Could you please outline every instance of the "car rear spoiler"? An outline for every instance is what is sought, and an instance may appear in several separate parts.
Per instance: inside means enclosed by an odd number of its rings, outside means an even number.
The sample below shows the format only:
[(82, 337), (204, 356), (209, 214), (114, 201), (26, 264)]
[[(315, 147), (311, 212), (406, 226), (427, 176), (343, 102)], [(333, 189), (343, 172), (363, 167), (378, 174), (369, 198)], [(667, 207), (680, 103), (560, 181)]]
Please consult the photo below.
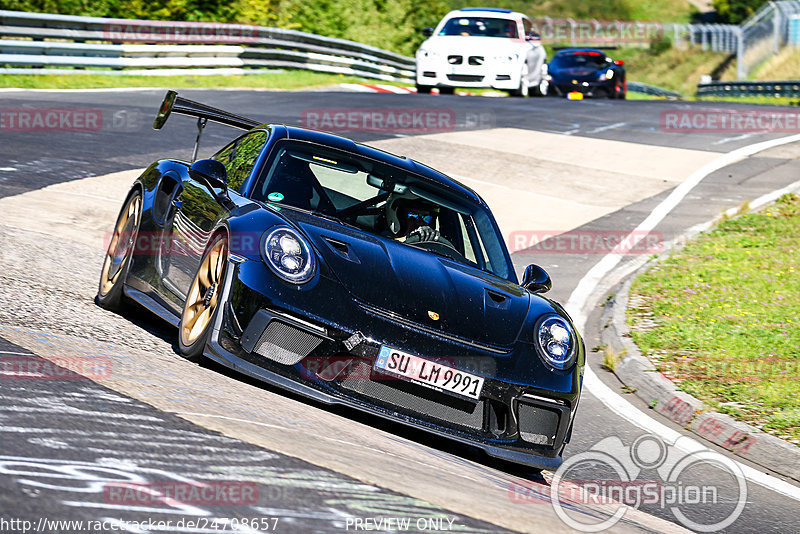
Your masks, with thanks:
[(192, 161), (196, 160), (199, 144), (203, 129), (209, 120), (218, 123), (244, 130), (250, 130), (261, 124), (260, 122), (194, 101), (178, 96), (176, 91), (169, 90), (163, 100), (153, 124), (154, 130), (160, 130), (173, 112), (184, 115), (197, 117), (198, 132), (193, 152)]

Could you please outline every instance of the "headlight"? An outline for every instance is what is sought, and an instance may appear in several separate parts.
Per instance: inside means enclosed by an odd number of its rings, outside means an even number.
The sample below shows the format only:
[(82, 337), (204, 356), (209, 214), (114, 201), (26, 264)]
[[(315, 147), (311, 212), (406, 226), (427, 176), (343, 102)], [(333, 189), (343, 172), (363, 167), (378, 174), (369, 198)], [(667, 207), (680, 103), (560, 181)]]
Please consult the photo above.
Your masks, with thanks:
[(419, 49), (416, 56), (420, 56), (426, 58), (431, 57), (429, 58), (434, 58), (438, 56), (437, 52), (433, 50)]
[(572, 328), (566, 320), (560, 316), (551, 314), (545, 316), (538, 321), (536, 329), (537, 346), (541, 355), (550, 366), (556, 369), (562, 370), (571, 366), (575, 359), (576, 353), (577, 337)]
[(264, 250), (267, 263), (271, 270), (280, 277), (287, 281), (299, 284), (308, 281), (314, 275), (316, 263), (315, 257), (306, 241), (301, 236), (291, 229), (286, 227), (279, 227), (270, 232), (265, 241)]
[(599, 76), (600, 81), (601, 80), (605, 79), (606, 80), (611, 80), (614, 76), (614, 71), (610, 69), (604, 73)]

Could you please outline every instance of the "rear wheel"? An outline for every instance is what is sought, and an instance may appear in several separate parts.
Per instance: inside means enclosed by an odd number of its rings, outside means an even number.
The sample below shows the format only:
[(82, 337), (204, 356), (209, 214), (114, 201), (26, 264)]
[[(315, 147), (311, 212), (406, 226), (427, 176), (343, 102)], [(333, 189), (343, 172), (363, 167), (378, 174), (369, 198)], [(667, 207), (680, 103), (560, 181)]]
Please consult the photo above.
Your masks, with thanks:
[(549, 83), (547, 79), (543, 78), (533, 89), (534, 96), (547, 96), (549, 91)]
[(182, 354), (189, 359), (198, 359), (203, 353), (206, 344), (210, 337), (213, 322), (220, 304), (219, 298), (226, 269), (228, 252), (228, 243), (225, 235), (219, 234), (212, 241), (202, 259), (186, 299), (179, 326), (179, 347)]
[(119, 311), (123, 306), (123, 288), (130, 266), (140, 223), (142, 202), (140, 192), (137, 190), (131, 194), (119, 214), (103, 265), (96, 301), (100, 306), (110, 310)]

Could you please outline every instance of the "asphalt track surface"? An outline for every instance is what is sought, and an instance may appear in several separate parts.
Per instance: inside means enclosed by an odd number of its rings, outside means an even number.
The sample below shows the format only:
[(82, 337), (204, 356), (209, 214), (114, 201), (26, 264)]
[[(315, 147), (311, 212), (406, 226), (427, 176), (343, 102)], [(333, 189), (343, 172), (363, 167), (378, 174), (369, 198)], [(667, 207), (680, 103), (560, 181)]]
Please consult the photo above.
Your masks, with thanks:
[[(276, 531), (333, 532), (355, 529), (354, 520), (391, 513), (399, 517), (439, 520), (465, 531), (498, 531), (507, 518), (456, 512), (446, 506), (448, 490), (456, 509), (481, 496), (481, 484), (510, 487), (509, 475), (530, 481), (530, 488), (544, 482), (543, 475), (487, 460), (474, 452), (344, 410), (327, 409), (279, 392), (297, 410), (280, 414), (286, 423), (302, 427), (317, 418), (355, 421), (362, 433), (378, 426), (404, 447), (401, 454), (419, 454), (408, 462), (434, 457), (448, 467), (484, 474), (470, 486), (443, 489), (441, 498), (421, 498), (409, 480), (408, 491), (392, 491), (388, 479), (403, 479), (403, 472), (385, 472), (386, 484), (365, 482), (363, 472), (340, 461), (335, 469), (320, 467), (299, 452), (278, 452), (224, 435), (226, 429), (210, 422), (200, 426), (94, 382), (82, 380), (7, 380), (0, 382), (0, 419), (3, 449), (0, 459), (0, 504), (4, 517), (36, 521), (45, 514), (53, 519), (131, 519), (153, 517), (176, 520), (188, 517), (223, 520), (215, 526), (241, 526), (234, 518), (262, 517), (278, 519)], [(306, 110), (324, 108), (445, 108), (455, 115), (458, 132), (508, 128), (563, 134), (565, 147), (575, 137), (722, 153), (781, 134), (669, 133), (660, 128), (661, 112), (682, 107), (701, 108), (701, 103), (588, 101), (570, 102), (560, 99), (502, 99), (323, 92), (286, 93), (274, 92), (196, 91), (187, 96), (266, 121), (298, 123)], [(124, 92), (0, 92), (0, 108), (93, 108), (103, 113), (103, 128), (96, 132), (0, 132), (0, 196), (9, 197), (54, 184), (117, 171), (140, 168), (163, 156), (189, 157), (195, 131), (189, 119), (172, 120), (159, 135), (150, 130), (151, 118), (164, 90)], [(788, 145), (743, 160), (709, 175), (656, 227), (667, 241), (727, 209), (798, 180), (798, 145)], [(148, 509), (140, 503), (110, 504), (100, 485), (113, 481), (136, 481), (140, 478), (151, 481), (178, 480), (185, 482), (245, 480), (257, 485), (259, 498), (247, 507), (222, 505)], [(746, 506), (726, 532), (800, 532), (800, 502), (748, 481)], [(617, 438), (628, 447), (647, 432), (621, 418), (585, 389), (567, 459), (590, 450), (606, 438)], [(598, 254), (550, 253), (543, 247), (514, 254), (517, 269), (534, 262), (544, 266), (554, 278), (553, 298), (565, 302), (583, 275), (599, 260)], [(734, 480), (715, 469), (703, 465), (685, 481), (719, 488), (719, 502), (684, 509), (693, 521), (707, 525), (725, 517), (735, 505)], [(667, 189), (584, 224), (579, 231), (632, 231), (668, 193)], [(22, 336), (19, 325), (4, 320), (5, 332), (30, 339), (30, 347), (74, 343), (30, 328)], [(145, 314), (135, 314), (125, 320), (170, 344), (171, 330)], [(211, 152), (230, 139), (233, 131), (212, 124), (204, 137), (202, 154)], [(210, 364), (208, 370), (227, 387), (261, 386)], [(614, 529), (661, 531), (663, 527), (629, 515)], [(585, 342), (588, 350), (599, 342), (590, 333), (600, 331), (599, 310), (590, 315)], [(33, 357), (28, 346), (4, 343), (0, 348), (4, 356)], [(604, 382), (619, 392), (621, 386), (598, 366), (600, 355), (591, 353), (590, 364)], [(669, 506), (643, 505), (645, 512), (678, 523)], [(392, 137), (381, 132), (348, 134), (365, 143)], [(603, 466), (586, 465), (583, 480), (602, 478)], [(575, 514), (603, 518), (603, 512), (575, 507)], [(510, 507), (526, 507), (526, 514), (541, 503), (515, 502)], [(11, 291), (16, 280), (3, 279), (4, 290)], [(629, 401), (646, 413), (648, 408), (630, 397)], [(17, 288), (19, 299), (27, 298), (24, 288)]]

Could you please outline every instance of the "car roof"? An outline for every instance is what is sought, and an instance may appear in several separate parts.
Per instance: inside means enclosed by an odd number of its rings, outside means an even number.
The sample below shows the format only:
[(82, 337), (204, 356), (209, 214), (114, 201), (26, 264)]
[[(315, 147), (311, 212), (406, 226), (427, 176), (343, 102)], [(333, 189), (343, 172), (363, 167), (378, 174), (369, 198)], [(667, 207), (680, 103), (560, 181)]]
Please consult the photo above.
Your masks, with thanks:
[(607, 56), (604, 51), (599, 49), (589, 48), (568, 48), (570, 49), (565, 49), (557, 51), (555, 55), (560, 55), (577, 54), (590, 52), (592, 53), (596, 53), (603, 56)]
[(443, 19), (453, 18), (458, 16), (473, 15), (483, 15), (496, 17), (506, 15), (506, 16), (500, 18), (506, 18), (510, 20), (528, 19), (528, 17), (522, 13), (513, 11), (510, 9), (483, 7), (467, 7), (449, 12)]
[(434, 184), (448, 189), (471, 201), (487, 209), (489, 208), (477, 193), (463, 184), (434, 169), (407, 157), (393, 154), (352, 140), (332, 133), (289, 125), (270, 125), (264, 124), (256, 129), (270, 128), (274, 131), (276, 127), (284, 128), (286, 133), (285, 138), (309, 142), (331, 147), (347, 152), (384, 162), (417, 175), (428, 180)]

